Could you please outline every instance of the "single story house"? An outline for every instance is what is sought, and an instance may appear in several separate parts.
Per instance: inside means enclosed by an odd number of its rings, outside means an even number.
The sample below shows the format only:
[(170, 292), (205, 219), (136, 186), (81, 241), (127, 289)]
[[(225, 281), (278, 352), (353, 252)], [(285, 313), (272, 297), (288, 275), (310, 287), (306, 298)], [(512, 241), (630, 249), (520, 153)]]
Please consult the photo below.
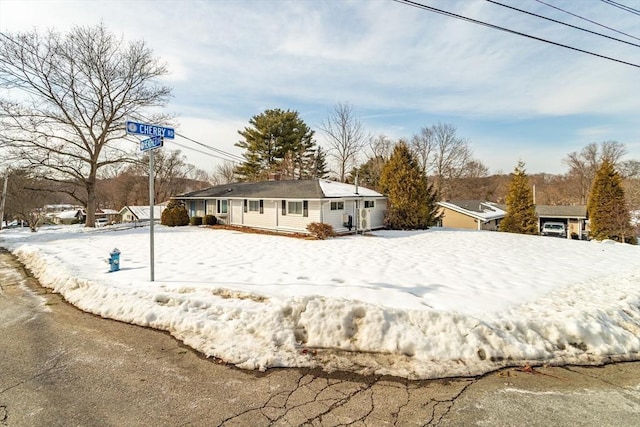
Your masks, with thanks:
[(313, 222), (330, 224), (336, 233), (347, 233), (353, 230), (357, 231), (382, 228), (385, 212), (387, 208), (387, 198), (376, 191), (354, 185), (322, 179), (309, 180), (276, 180), (225, 184), (172, 197), (184, 202), (190, 217), (196, 216), (215, 215), (220, 223), (284, 232), (308, 233), (307, 226)]
[[(149, 221), (151, 213), (150, 206), (146, 205), (147, 206), (126, 206), (122, 208), (119, 212), (122, 222), (136, 222)], [(160, 221), (162, 212), (167, 205), (155, 205), (153, 211), (154, 221)]]
[[(86, 220), (86, 210), (83, 208), (77, 208), (79, 209), (69, 210), (61, 212), (49, 214), (55, 224), (69, 224), (84, 223)], [(96, 220), (103, 219), (109, 222), (115, 222), (118, 217), (118, 211), (112, 209), (108, 209), (97, 209), (95, 215)]]
[(55, 224), (76, 224), (81, 222), (83, 218), (82, 210), (80, 208), (75, 210), (70, 210), (54, 213), (48, 215)]
[[(499, 230), (499, 224), (506, 214), (507, 208), (506, 204), (501, 204), (476, 200), (463, 200), (459, 201), (438, 202), (442, 212), (441, 226), (446, 227), (480, 230)], [(567, 238), (575, 238), (586, 239), (588, 232), (587, 210), (585, 205), (536, 205), (535, 208), (538, 219), (538, 232), (546, 222), (560, 222), (565, 224), (567, 231)]]
[(494, 203), (477, 200), (457, 200), (459, 201), (438, 202), (442, 216), (440, 226), (445, 227), (479, 230), (487, 230), (494, 231), (498, 230), (500, 220), (505, 217), (506, 211), (499, 207)]
[(560, 222), (565, 224), (567, 232), (567, 238), (582, 239), (586, 239), (588, 235), (587, 207), (584, 205), (536, 205), (536, 213), (538, 217), (538, 228), (541, 229), (545, 222)]

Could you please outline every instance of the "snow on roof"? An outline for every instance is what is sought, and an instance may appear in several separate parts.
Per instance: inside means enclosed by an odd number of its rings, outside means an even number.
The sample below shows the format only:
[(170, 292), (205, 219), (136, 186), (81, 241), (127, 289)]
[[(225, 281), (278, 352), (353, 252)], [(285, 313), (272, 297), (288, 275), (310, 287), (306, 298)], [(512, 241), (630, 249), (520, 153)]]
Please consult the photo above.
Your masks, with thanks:
[[(135, 216), (137, 220), (150, 220), (150, 210), (149, 206), (126, 206), (121, 209), (119, 213), (122, 214), (127, 210), (128, 210)], [(164, 210), (165, 206), (154, 206), (154, 219), (160, 219), (163, 210)]]
[(65, 211), (55, 214), (55, 216), (61, 219), (71, 219), (76, 218), (77, 214), (78, 214), (78, 210), (68, 210), (70, 211)]
[(474, 205), (473, 209), (469, 208), (468, 206), (464, 207), (455, 202), (438, 202), (438, 205), (466, 215), (482, 221), (489, 221), (495, 219), (503, 218), (506, 214), (506, 212), (490, 202), (479, 202)]
[(379, 193), (364, 187), (359, 187), (357, 195), (355, 185), (342, 183), (323, 179), (313, 179), (311, 180), (289, 180), (234, 183), (216, 186), (176, 196), (179, 199), (199, 199), (214, 198), (237, 199), (249, 198), (262, 199), (311, 199), (334, 198), (375, 197), (384, 197)]
[(356, 193), (356, 185), (321, 179), (318, 181), (325, 196), (329, 198), (350, 197), (356, 197), (360, 196), (365, 197), (382, 197), (383, 195), (373, 190), (359, 186)]

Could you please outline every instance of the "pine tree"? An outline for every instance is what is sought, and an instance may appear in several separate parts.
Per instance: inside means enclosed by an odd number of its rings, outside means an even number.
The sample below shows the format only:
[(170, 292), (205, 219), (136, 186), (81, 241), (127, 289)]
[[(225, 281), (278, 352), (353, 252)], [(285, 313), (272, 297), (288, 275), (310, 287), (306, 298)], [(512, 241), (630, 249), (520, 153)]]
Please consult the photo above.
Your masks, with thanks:
[(285, 177), (299, 179), (310, 172), (304, 168), (315, 149), (314, 132), (299, 117), (297, 112), (288, 110), (272, 109), (255, 116), (249, 122), (251, 126), (237, 132), (245, 139), (235, 144), (235, 145), (246, 150), (243, 154), (245, 161), (237, 167), (236, 171), (245, 181), (254, 181), (265, 179), (270, 172), (279, 172)]
[(608, 160), (604, 160), (598, 169), (592, 184), (589, 196), (587, 208), (590, 221), (591, 235), (597, 240), (608, 239), (614, 239), (624, 242), (626, 238), (630, 236), (630, 214), (625, 197), (625, 193), (621, 183), (621, 177), (615, 169), (612, 163)]
[(500, 230), (507, 232), (533, 235), (538, 233), (538, 221), (533, 200), (533, 194), (524, 166), (524, 162), (519, 161), (514, 171), (513, 177), (511, 181), (506, 199), (507, 208), (507, 212), (504, 218), (500, 223)]
[(327, 178), (329, 172), (326, 159), (326, 152), (321, 148), (323, 147), (318, 147), (309, 160), (309, 164), (307, 168), (309, 170), (309, 174), (308, 178), (312, 179), (315, 178)]
[(380, 181), (381, 191), (387, 195), (389, 204), (384, 224), (391, 229), (425, 229), (436, 224), (440, 217), (438, 213), (437, 198), (432, 186), (428, 184), (426, 177), (421, 170), (417, 160), (405, 143), (401, 141), (394, 148), (393, 154), (382, 170)]

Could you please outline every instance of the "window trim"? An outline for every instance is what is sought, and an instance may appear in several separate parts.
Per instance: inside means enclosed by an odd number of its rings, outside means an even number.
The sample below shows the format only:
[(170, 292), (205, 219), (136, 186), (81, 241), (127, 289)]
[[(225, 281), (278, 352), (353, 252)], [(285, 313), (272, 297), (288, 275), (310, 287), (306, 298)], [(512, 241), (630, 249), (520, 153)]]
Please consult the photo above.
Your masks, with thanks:
[[(287, 215), (302, 216), (303, 216), (304, 210), (304, 202), (301, 200), (287, 200), (286, 203), (286, 208)], [(294, 204), (298, 205), (299, 203), (300, 209), (298, 213), (297, 208), (295, 212), (291, 211), (291, 206)]]
[(248, 212), (260, 212), (262, 203), (259, 203), (262, 201), (256, 200), (249, 200), (248, 203)]
[[(227, 199), (216, 199), (216, 210), (217, 214), (222, 215), (227, 215), (228, 213), (229, 208), (229, 204)], [(224, 201), (225, 212), (222, 212), (221, 209), (223, 207), (223, 203)]]
[(332, 201), (330, 205), (330, 210), (333, 211), (343, 211), (344, 209), (344, 201)]

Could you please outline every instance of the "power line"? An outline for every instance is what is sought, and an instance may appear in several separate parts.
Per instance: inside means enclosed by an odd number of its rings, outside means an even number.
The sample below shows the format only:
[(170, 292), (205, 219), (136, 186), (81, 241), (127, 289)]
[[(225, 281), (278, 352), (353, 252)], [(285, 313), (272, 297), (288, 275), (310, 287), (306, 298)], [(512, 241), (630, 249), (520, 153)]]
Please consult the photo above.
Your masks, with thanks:
[[(198, 141), (185, 135), (176, 132), (175, 135), (194, 143), (202, 147), (212, 151), (218, 154), (217, 155), (192, 148), (186, 147), (182, 145), (184, 147), (203, 154), (212, 156), (212, 157), (224, 160), (229, 160), (235, 162), (243, 162), (246, 160), (242, 157), (208, 145)], [(138, 112), (138, 117), (148, 122), (152, 121), (151, 120)], [(218, 157), (219, 155), (226, 156), (227, 158)]]
[(589, 19), (573, 13), (558, 7), (554, 5), (549, 4), (541, 0), (535, 0), (537, 2), (570, 15), (586, 21), (599, 26), (615, 32), (626, 36), (635, 39), (640, 40), (640, 38), (623, 32)]
[(489, 23), (460, 15), (440, 9), (425, 5), (409, 0), (393, 0), (393, 1), (410, 6), (462, 20), (480, 25), (518, 35), (551, 44), (557, 46), (562, 47), (587, 54), (638, 68), (640, 68), (640, 65), (599, 54), (563, 44), (538, 37), (527, 34)]
[(612, 0), (600, 0), (606, 4), (616, 7), (623, 10), (640, 16), (640, 11), (631, 7), (625, 5), (621, 3), (616, 2)]
[(620, 42), (634, 46), (640, 47), (640, 44), (637, 44), (623, 40), (610, 36), (573, 25), (557, 20), (540, 15), (505, 4), (492, 0), (485, 0), (485, 1), (507, 8), (523, 13), (527, 14), (543, 19), (566, 26), (586, 32)]

